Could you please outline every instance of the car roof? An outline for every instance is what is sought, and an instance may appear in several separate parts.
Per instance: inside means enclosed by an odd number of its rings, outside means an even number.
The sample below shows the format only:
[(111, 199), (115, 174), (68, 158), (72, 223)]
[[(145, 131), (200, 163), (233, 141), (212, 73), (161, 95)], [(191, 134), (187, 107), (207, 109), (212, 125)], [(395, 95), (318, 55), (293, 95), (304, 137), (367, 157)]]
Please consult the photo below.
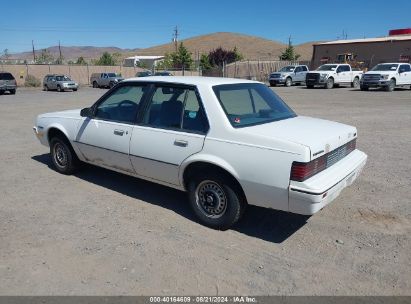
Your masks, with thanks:
[(170, 76), (166, 77), (160, 76), (150, 76), (143, 79), (136, 77), (126, 79), (124, 82), (134, 81), (145, 82), (153, 82), (174, 83), (190, 85), (196, 85), (211, 86), (227, 84), (248, 83), (260, 83), (255, 81), (240, 79), (229, 78), (215, 77), (191, 76)]

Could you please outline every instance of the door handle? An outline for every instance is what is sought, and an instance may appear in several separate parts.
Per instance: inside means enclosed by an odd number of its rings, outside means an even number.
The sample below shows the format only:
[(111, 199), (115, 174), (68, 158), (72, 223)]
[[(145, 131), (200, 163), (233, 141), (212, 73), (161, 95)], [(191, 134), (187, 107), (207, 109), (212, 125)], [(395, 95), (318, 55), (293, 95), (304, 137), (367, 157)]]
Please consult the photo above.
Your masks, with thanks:
[(124, 135), (124, 131), (122, 130), (114, 130), (114, 135), (123, 136)]
[(188, 144), (188, 142), (184, 140), (175, 140), (174, 143), (174, 145), (181, 147), (186, 147)]

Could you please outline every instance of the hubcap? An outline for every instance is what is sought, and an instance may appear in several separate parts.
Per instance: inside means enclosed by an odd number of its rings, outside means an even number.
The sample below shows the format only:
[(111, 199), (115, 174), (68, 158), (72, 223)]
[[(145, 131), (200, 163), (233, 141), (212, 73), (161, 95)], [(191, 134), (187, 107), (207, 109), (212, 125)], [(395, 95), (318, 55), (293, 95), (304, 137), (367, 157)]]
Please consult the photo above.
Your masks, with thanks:
[(199, 209), (205, 216), (213, 218), (218, 218), (222, 216), (225, 212), (227, 208), (227, 199), (224, 191), (221, 186), (216, 183), (212, 181), (207, 180), (200, 183), (197, 187), (195, 193), (196, 199), (196, 203)]
[(62, 144), (58, 143), (54, 145), (54, 158), (57, 165), (61, 167), (65, 167), (67, 164), (67, 152), (65, 148)]

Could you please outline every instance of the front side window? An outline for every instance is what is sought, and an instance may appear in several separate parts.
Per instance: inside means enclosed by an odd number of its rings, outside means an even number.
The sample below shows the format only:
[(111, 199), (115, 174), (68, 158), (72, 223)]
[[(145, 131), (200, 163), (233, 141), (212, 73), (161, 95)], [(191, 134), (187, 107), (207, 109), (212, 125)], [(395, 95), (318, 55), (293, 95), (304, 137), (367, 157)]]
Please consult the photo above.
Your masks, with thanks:
[(206, 116), (194, 88), (186, 88), (166, 86), (157, 86), (154, 92), (143, 121), (147, 125), (159, 128), (182, 130), (194, 132), (206, 133), (208, 129), (208, 125)]
[(400, 70), (398, 71), (403, 72), (407, 72), (411, 71), (411, 69), (409, 65), (401, 65), (400, 68)]
[(282, 68), (278, 71), (281, 72), (293, 72), (295, 68), (295, 66), (286, 66)]
[(231, 84), (214, 86), (213, 89), (221, 105), (233, 127), (244, 127), (252, 125), (261, 124), (294, 117), (297, 116), (276, 94), (265, 85), (257, 83), (241, 83), (239, 84)]
[(107, 97), (97, 106), (96, 111), (94, 117), (100, 119), (113, 121), (127, 123), (133, 123), (136, 119), (140, 104), (146, 91), (147, 86), (138, 86), (126, 85), (119, 87), (111, 94)]

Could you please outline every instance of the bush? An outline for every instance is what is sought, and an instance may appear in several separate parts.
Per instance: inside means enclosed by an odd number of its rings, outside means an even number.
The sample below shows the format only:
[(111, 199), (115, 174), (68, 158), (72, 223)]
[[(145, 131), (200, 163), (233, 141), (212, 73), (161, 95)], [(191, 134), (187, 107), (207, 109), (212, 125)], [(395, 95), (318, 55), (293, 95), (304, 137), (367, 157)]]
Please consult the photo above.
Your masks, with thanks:
[(28, 74), (25, 79), (25, 81), (24, 85), (27, 87), (40, 87), (41, 85), (41, 81), (37, 78), (34, 76), (30, 74)]

